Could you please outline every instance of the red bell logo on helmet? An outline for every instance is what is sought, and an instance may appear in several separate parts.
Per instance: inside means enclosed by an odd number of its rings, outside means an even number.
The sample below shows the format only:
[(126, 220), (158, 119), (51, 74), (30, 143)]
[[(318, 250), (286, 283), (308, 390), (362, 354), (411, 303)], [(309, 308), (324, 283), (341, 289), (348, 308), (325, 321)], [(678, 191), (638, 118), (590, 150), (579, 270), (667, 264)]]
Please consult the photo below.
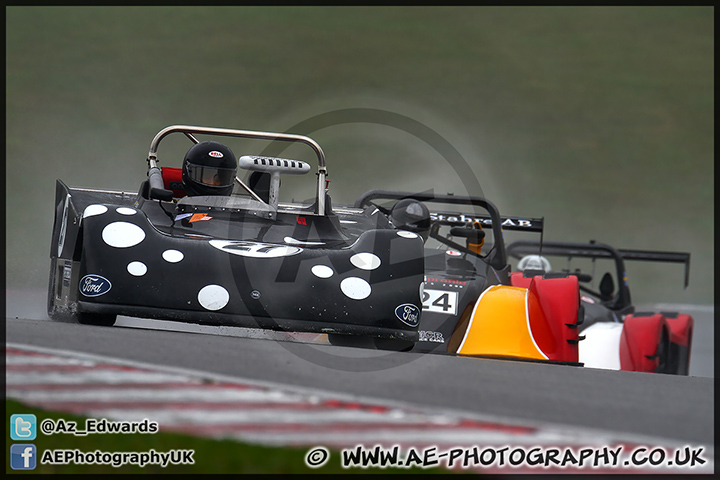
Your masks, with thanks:
[(221, 152), (213, 150), (208, 153), (209, 156), (217, 158), (222, 158), (223, 156), (223, 154)]

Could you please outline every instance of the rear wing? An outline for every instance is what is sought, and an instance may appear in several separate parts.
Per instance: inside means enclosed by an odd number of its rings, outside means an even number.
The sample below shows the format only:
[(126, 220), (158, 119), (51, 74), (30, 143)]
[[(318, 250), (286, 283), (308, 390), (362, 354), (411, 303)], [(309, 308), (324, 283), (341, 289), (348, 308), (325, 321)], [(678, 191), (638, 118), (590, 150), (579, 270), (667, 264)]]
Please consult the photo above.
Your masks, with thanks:
[[(492, 219), (490, 215), (480, 215), (476, 214), (470, 215), (461, 213), (445, 212), (431, 212), (430, 213), (431, 220), (444, 225), (454, 226), (471, 225), (476, 222), (481, 224), (483, 227), (488, 226), (492, 226)], [(500, 216), (502, 230), (510, 230), (542, 233), (544, 226), (544, 218), (539, 218), (508, 216)]]
[[(373, 204), (372, 200), (383, 199), (392, 199), (396, 200), (411, 198), (423, 202), (427, 202), (435, 204), (456, 205), (470, 205), (484, 209), (488, 214), (476, 217), (480, 219), (488, 225), (492, 232), (495, 239), (495, 244), (492, 251), (488, 255), (488, 263), (498, 271), (507, 267), (507, 255), (503, 238), (503, 231), (504, 225), (510, 217), (501, 217), (497, 208), (493, 203), (482, 197), (445, 194), (437, 194), (430, 192), (420, 192), (416, 193), (384, 190), (372, 190), (363, 194), (356, 201), (353, 207), (360, 208)], [(437, 222), (444, 222), (449, 225), (456, 226), (472, 222), (476, 215), (448, 214), (436, 213), (431, 215), (431, 220), (435, 214)], [(443, 220), (437, 215), (444, 215)]]
[(684, 285), (686, 289), (689, 283), (690, 253), (623, 249), (618, 249), (592, 241), (588, 243), (550, 242), (516, 241), (506, 247), (508, 255), (518, 259), (525, 255), (532, 254), (538, 254), (546, 256), (594, 258), (606, 258), (620, 260), (679, 263), (685, 265), (684, 278)]

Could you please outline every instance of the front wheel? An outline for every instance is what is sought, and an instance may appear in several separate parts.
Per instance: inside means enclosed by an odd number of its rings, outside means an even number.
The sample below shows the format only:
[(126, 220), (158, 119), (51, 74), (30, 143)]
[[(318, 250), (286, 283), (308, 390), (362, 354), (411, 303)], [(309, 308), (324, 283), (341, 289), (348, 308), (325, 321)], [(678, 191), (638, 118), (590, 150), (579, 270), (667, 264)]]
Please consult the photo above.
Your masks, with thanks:
[(379, 350), (383, 350), (403, 352), (411, 350), (414, 346), (415, 343), (412, 341), (397, 339), (385, 338), (375, 338), (373, 339), (375, 347)]
[(85, 325), (108, 326), (112, 326), (116, 323), (117, 316), (113, 314), (94, 314), (82, 312), (77, 312), (75, 315), (78, 323)]
[(348, 347), (367, 348), (373, 348), (372, 343), (369, 338), (361, 336), (354, 335), (340, 334), (327, 334), (328, 341), (331, 345), (338, 346)]

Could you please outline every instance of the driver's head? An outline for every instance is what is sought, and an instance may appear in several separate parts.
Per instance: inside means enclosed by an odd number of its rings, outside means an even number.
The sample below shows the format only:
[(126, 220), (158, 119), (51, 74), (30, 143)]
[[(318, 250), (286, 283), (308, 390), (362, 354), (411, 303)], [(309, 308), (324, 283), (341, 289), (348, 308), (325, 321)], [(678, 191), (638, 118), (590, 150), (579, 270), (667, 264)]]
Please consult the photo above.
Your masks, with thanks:
[(237, 168), (237, 162), (233, 153), (228, 147), (221, 143), (213, 141), (205, 141), (197, 144), (188, 150), (184, 158), (182, 169), (182, 177), (185, 190), (187, 194), (192, 196), (205, 195), (230, 195), (233, 189)]
[(533, 270), (540, 270), (546, 273), (550, 272), (552, 269), (549, 261), (545, 257), (538, 255), (526, 255), (519, 261), (518, 266), (518, 271)]
[(392, 208), (390, 215), (390, 219), (393, 225), (397, 228), (414, 232), (421, 236), (424, 241), (427, 240), (431, 224), (430, 212), (425, 204), (419, 201), (407, 198), (399, 200)]

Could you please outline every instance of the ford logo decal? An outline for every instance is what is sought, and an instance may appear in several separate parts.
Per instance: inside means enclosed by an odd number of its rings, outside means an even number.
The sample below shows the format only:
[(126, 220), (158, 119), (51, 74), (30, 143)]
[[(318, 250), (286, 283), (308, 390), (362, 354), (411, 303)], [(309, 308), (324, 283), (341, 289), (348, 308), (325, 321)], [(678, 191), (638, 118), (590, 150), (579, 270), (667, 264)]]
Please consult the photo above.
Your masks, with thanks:
[(395, 312), (396, 317), (404, 323), (412, 327), (418, 326), (420, 312), (419, 308), (415, 304), (406, 303), (396, 307)]
[(102, 295), (108, 292), (111, 288), (111, 282), (105, 278), (99, 275), (86, 275), (79, 281), (79, 289), (82, 294), (87, 297), (94, 297)]

